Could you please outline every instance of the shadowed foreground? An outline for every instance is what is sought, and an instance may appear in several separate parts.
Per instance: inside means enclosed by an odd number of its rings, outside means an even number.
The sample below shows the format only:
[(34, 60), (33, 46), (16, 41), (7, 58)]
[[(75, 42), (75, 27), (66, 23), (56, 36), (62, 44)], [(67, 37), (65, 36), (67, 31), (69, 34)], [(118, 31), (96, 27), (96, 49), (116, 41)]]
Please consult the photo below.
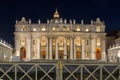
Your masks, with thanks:
[(110, 63), (106, 62), (90, 61), (68, 61), (70, 60), (64, 61), (46, 61), (43, 60), (39, 61), (26, 62), (14, 63), (0, 63), (0, 79), (7, 80), (117, 80), (119, 79), (119, 75), (120, 65), (119, 63)]

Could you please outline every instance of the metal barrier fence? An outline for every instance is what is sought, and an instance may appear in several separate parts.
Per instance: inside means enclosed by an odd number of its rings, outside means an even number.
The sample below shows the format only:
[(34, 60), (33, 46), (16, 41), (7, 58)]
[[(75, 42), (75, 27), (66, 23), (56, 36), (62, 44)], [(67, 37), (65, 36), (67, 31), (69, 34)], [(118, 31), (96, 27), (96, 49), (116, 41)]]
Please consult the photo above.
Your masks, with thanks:
[(82, 62), (77, 63), (67, 62), (49, 63), (40, 63), (36, 62), (34, 63), (0, 63), (0, 80), (120, 80), (120, 64), (118, 63), (112, 63), (90, 62)]

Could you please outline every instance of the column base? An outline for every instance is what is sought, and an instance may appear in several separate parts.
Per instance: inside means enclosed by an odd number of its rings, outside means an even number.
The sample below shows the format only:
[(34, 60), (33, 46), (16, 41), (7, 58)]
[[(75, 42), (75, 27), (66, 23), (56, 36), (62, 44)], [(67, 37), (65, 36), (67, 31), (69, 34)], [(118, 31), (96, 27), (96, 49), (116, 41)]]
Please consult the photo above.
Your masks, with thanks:
[(30, 61), (31, 59), (30, 58), (26, 58), (25, 62), (26, 61)]
[(20, 56), (14, 56), (12, 60), (14, 62), (20, 62), (21, 61)]
[(101, 61), (108, 61), (105, 59), (101, 59)]

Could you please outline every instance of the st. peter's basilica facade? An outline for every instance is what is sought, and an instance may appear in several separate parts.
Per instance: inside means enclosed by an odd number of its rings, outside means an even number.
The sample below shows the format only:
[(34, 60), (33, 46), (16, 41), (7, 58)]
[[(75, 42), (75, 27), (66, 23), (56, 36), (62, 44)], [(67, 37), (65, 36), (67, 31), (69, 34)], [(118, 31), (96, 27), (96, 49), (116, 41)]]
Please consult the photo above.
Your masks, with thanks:
[(14, 31), (15, 38), (14, 36), (15, 42), (16, 56), (19, 56), (21, 60), (25, 61), (35, 59), (55, 60), (100, 60), (104, 61), (106, 60), (105, 43), (105, 34), (106, 36), (105, 29), (105, 25), (98, 17), (95, 22), (92, 19), (90, 24), (84, 24), (84, 22), (85, 21), (81, 20), (81, 23), (76, 23), (76, 21), (74, 20), (69, 20), (69, 22), (65, 19), (60, 18), (60, 16), (57, 10), (56, 10), (54, 14), (54, 15), (53, 19), (47, 20), (47, 22), (42, 24), (40, 20), (38, 20), (38, 23), (32, 23), (32, 22), (29, 18), (28, 22), (24, 17), (19, 21), (17, 19), (15, 26), (15, 33)]

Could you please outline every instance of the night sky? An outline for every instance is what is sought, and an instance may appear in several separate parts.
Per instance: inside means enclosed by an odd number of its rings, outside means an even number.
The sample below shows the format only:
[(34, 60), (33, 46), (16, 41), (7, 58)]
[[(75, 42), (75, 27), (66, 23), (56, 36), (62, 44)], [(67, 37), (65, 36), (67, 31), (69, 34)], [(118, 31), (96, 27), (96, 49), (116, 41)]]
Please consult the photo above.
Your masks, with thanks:
[(119, 29), (120, 31), (120, 4), (119, 0), (32, 0), (34, 1), (30, 0), (1, 0), (0, 3), (0, 38), (4, 39), (5, 40), (13, 45), (14, 41), (14, 34), (13, 36), (15, 21), (16, 19), (20, 20), (22, 16), (23, 17), (24, 16), (27, 20), (30, 19), (33, 21), (31, 22), (36, 22), (36, 24), (39, 18), (41, 21), (42, 22), (46, 22), (47, 19), (49, 19), (53, 18), (53, 14), (56, 8), (57, 8), (60, 15), (63, 19), (68, 19), (66, 20), (72, 19), (76, 19), (76, 22), (80, 23), (80, 22), (83, 18), (85, 24), (86, 23), (90, 23), (91, 18), (92, 19), (94, 20), (98, 17), (105, 21), (106, 27), (106, 32), (110, 32), (108, 31)]

